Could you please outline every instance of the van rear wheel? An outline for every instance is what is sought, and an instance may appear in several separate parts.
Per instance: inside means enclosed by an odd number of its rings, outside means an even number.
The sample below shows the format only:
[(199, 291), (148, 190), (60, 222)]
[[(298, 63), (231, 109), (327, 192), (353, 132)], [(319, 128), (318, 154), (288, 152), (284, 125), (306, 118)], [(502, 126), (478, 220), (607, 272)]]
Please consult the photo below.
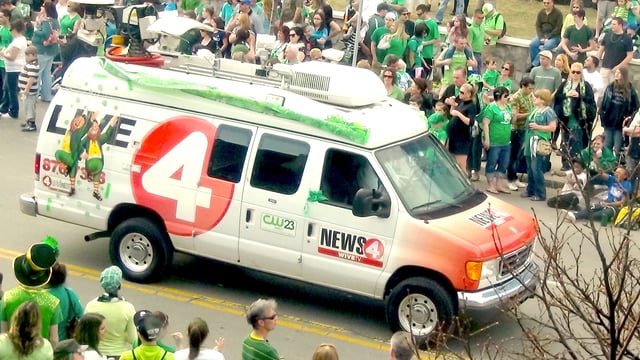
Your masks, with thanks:
[(110, 244), (110, 255), (112, 262), (122, 269), (125, 278), (137, 282), (151, 282), (157, 279), (167, 271), (172, 262), (172, 251), (167, 234), (151, 221), (145, 218), (134, 218), (121, 222), (112, 233)]
[(393, 331), (403, 330), (411, 333), (416, 336), (425, 336), (430, 335), (439, 330), (448, 328), (454, 317), (454, 305), (448, 292), (436, 281), (425, 278), (410, 278), (403, 281), (393, 288), (385, 303), (387, 320)]

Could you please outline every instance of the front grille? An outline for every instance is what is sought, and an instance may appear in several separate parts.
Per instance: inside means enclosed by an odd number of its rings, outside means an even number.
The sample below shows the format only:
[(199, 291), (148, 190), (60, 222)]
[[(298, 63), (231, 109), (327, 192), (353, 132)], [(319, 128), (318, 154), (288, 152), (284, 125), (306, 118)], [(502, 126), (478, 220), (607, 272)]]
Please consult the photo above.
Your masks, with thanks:
[(531, 253), (533, 246), (532, 244), (524, 247), (504, 256), (500, 263), (500, 277), (511, 275), (509, 274), (517, 273), (520, 269), (526, 265)]

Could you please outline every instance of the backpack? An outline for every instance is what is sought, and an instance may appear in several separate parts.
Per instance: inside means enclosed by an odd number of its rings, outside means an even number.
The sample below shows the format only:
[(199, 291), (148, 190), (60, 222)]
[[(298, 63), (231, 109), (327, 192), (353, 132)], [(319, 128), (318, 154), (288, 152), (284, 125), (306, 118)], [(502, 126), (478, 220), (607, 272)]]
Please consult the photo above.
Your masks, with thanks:
[[(507, 31), (507, 27), (506, 20), (505, 22), (503, 17), (503, 28), (501, 32), (498, 36), (498, 39), (500, 39), (504, 37)], [(499, 12), (495, 17), (494, 22), (494, 26), (497, 25), (498, 18), (503, 16)]]

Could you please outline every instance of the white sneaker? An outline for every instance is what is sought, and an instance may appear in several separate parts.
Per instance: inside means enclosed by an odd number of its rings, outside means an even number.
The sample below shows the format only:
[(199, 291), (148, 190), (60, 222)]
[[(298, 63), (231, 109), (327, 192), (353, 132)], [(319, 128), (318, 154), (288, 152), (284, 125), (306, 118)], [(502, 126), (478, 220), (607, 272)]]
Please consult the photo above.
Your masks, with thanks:
[(562, 209), (561, 211), (562, 215), (562, 219), (567, 221), (571, 223), (575, 223), (576, 221), (576, 217), (574, 212), (573, 211), (569, 211)]
[(517, 181), (516, 179), (515, 184), (518, 188), (525, 188), (527, 187), (527, 183), (524, 183), (518, 180)]
[(508, 184), (508, 188), (512, 191), (516, 191), (520, 188), (516, 185), (516, 182), (509, 182)]

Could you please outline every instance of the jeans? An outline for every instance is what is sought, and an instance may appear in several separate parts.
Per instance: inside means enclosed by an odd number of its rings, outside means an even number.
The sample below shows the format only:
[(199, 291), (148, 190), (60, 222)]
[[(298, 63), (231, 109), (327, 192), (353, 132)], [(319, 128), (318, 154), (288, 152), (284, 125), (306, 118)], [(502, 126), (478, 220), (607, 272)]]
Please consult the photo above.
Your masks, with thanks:
[(477, 68), (478, 74), (482, 74), (482, 53), (477, 52), (473, 52), (474, 57), (477, 63)]
[(37, 54), (39, 69), (39, 76), (40, 82), (39, 93), (42, 100), (47, 102), (51, 101), (52, 97), (51, 91), (52, 83), (52, 67), (54, 56), (52, 55), (45, 55)]
[(610, 149), (612, 149), (617, 159), (621, 158), (620, 157), (620, 152), (622, 145), (622, 130), (610, 127), (604, 127), (605, 142), (604, 146)]
[(517, 175), (520, 164), (522, 160), (522, 148), (524, 136), (524, 130), (512, 130), (511, 135), (511, 144), (509, 164), (507, 170), (507, 177), (508, 181), (512, 182), (517, 180)]
[(507, 170), (508, 165), (511, 152), (511, 144), (497, 146), (492, 144), (487, 152), (486, 163), (486, 169), (485, 167), (487, 177), (505, 177)]
[(562, 166), (564, 168), (571, 168), (572, 164), (572, 159), (576, 158), (579, 153), (584, 149), (583, 139), (584, 137), (582, 128), (578, 127), (579, 128), (569, 129), (571, 130), (563, 129), (562, 136), (561, 154)]
[(540, 46), (542, 45), (544, 50), (553, 50), (558, 46), (560, 42), (560, 38), (552, 38), (548, 39), (542, 44), (540, 40), (536, 35), (531, 41), (529, 45), (531, 65), (534, 66), (540, 66), (539, 58)]
[[(449, 2), (449, 0), (440, 0), (440, 5), (436, 13), (435, 18), (438, 23), (442, 23), (444, 18), (444, 12), (445, 12)], [(463, 14), (464, 8), (464, 1), (460, 0), (454, 0), (455, 6), (454, 12), (456, 15), (459, 14)]]
[(0, 113), (8, 113), (12, 118), (16, 119), (19, 117), (18, 82), (19, 72), (6, 72), (4, 80), (2, 104), (0, 106)]
[(528, 196), (535, 196), (541, 199), (546, 199), (546, 190), (544, 176), (545, 167), (547, 162), (549, 162), (550, 156), (530, 155), (526, 156), (527, 164), (527, 168), (528, 182), (526, 190)]

